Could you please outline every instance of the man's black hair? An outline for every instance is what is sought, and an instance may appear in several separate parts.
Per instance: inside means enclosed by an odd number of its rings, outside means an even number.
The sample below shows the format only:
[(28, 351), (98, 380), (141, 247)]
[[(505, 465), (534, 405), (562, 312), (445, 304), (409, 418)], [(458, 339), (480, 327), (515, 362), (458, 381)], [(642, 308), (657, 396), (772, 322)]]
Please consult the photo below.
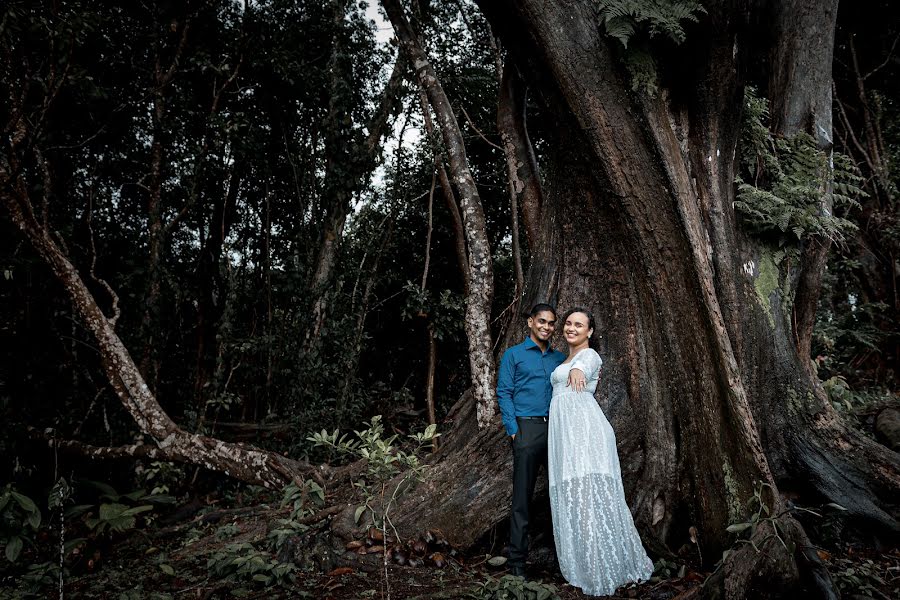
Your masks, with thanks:
[(548, 304), (544, 303), (538, 303), (533, 306), (529, 314), (529, 317), (533, 318), (537, 316), (540, 312), (548, 311), (552, 313), (556, 318), (557, 314), (554, 307)]

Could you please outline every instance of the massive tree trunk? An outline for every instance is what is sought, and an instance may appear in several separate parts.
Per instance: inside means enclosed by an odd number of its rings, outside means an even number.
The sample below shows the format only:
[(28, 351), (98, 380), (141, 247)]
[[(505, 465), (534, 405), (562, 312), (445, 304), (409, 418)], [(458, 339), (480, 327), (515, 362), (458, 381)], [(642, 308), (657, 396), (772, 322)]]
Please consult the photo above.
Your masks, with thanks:
[[(753, 493), (765, 482), (774, 493), (762, 495), (773, 515), (786, 510), (785, 491), (805, 506), (836, 501), (857, 524), (896, 535), (900, 463), (896, 455), (843, 425), (804, 366), (809, 357), (798, 355), (790, 320), (790, 296), (782, 282), (796, 282), (794, 274), (778, 273), (767, 245), (744, 234), (733, 209), (735, 164), (744, 83), (739, 76), (758, 49), (749, 43), (750, 5), (710, 5), (685, 45), (659, 65), (674, 83), (652, 97), (633, 92), (618, 52), (597, 24), (592, 2), (484, 1), (482, 9), (556, 122), (543, 128), (556, 134), (547, 144), (541, 239), (534, 245), (525, 301), (550, 301), (563, 308), (582, 304), (595, 311), (599, 349), (605, 363), (598, 398), (616, 430), (628, 500), (648, 547), (677, 548), (688, 540), (690, 525), (698, 529), (703, 558), (713, 564), (735, 540), (725, 527), (749, 518)], [(509, 503), (509, 453), (498, 427), (475, 428), (469, 400), (465, 398), (452, 414), (456, 418), (427, 484), (395, 519), (410, 529), (436, 523), (465, 546), (506, 515)], [(785, 594), (799, 584), (798, 565), (808, 565), (810, 552), (804, 532), (787, 510), (777, 520), (788, 549), (770, 539), (759, 555), (747, 544), (731, 554), (719, 580), (730, 597)], [(786, 30), (772, 42), (778, 47), (790, 37), (825, 35), (831, 8), (812, 1), (787, 3), (778, 16), (782, 23), (797, 18), (793, 10), (825, 20), (819, 28)], [(793, 60), (794, 78), (813, 69), (830, 70), (829, 55), (798, 60), (788, 47), (780, 53), (782, 60)], [(768, 90), (784, 105), (810, 110), (806, 102), (781, 96), (810, 92), (803, 86)], [(805, 86), (828, 85), (829, 76), (815, 75)], [(757, 542), (772, 532), (763, 526), (756, 533)], [(767, 23), (772, 15), (752, 15)], [(777, 273), (774, 285), (765, 275)], [(814, 41), (798, 39), (798, 47)]]

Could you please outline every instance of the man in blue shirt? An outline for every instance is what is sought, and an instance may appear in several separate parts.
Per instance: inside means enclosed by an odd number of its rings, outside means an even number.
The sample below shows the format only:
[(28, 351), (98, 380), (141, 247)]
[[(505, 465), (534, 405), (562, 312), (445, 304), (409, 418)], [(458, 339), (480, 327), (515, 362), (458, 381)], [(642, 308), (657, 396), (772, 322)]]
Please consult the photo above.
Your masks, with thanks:
[(529, 335), (523, 342), (508, 349), (502, 357), (497, 381), (497, 396), (505, 429), (510, 438), (514, 453), (513, 488), (510, 525), (509, 564), (513, 575), (523, 576), (528, 547), (529, 508), (539, 468), (547, 462), (547, 420), (552, 393), (550, 374), (565, 359), (565, 355), (549, 347), (549, 340), (554, 331), (557, 317), (554, 308), (547, 304), (538, 304), (533, 307), (527, 320)]

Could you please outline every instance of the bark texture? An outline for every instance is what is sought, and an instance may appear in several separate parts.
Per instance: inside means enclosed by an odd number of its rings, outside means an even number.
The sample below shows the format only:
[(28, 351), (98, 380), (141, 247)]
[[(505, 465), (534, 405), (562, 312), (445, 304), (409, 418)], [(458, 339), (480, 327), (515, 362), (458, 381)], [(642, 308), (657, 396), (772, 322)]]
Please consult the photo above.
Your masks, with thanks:
[(537, 162), (526, 127), (526, 112), (527, 88), (516, 67), (511, 61), (507, 60), (503, 67), (498, 105), (497, 124), (500, 135), (506, 160), (507, 174), (514, 202), (513, 219), (517, 223), (516, 204), (520, 205), (529, 247), (535, 246), (541, 234), (539, 219), (542, 201), (542, 191)]
[[(814, 4), (800, 0), (779, 3), (775, 17), (775, 41), (771, 54), (772, 69), (769, 80), (770, 111), (773, 131), (778, 135), (791, 137), (801, 132), (807, 133), (814, 138), (819, 149), (831, 155), (833, 145), (832, 134), (832, 65), (838, 2), (834, 0), (824, 1)], [(810, 357), (812, 336), (823, 274), (831, 240), (817, 237), (805, 241), (801, 256), (800, 271), (793, 310), (795, 339), (799, 357)], [(831, 199), (832, 186), (828, 183), (822, 191), (821, 211), (829, 215), (833, 207)], [(811, 369), (809, 361), (803, 365)]]

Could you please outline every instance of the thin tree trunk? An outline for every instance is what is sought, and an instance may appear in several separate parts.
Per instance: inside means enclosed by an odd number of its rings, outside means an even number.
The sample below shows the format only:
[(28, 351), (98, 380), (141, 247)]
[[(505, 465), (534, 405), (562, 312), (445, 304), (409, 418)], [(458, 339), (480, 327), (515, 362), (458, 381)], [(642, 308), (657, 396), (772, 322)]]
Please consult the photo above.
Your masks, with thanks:
[[(832, 61), (838, 0), (819, 2), (814, 10), (807, 10), (807, 0), (791, 0), (778, 4), (775, 23), (775, 42), (772, 54), (769, 91), (773, 132), (779, 136), (792, 137), (802, 132), (810, 134), (816, 141), (818, 147), (830, 157), (833, 148), (832, 133)], [(801, 254), (800, 269), (794, 304), (794, 333), (797, 350), (802, 364), (814, 378), (814, 369), (811, 363), (811, 343), (822, 278), (831, 241), (828, 237), (819, 237), (806, 240)], [(829, 215), (833, 212), (831, 167), (823, 176), (826, 185), (822, 191), (820, 214)]]
[(161, 266), (165, 229), (162, 219), (162, 188), (165, 153), (162, 138), (165, 130), (168, 98), (167, 93), (186, 45), (190, 22), (181, 25), (181, 36), (172, 60), (168, 67), (164, 69), (158, 54), (154, 67), (154, 86), (152, 120), (153, 129), (151, 146), (147, 204), (148, 236), (147, 290), (144, 301), (144, 313), (141, 326), (144, 345), (140, 362), (140, 367), (152, 392), (156, 391), (159, 367), (159, 358), (155, 354), (160, 342), (155, 335), (161, 329), (159, 325), (161, 293)]
[[(352, 66), (348, 62), (340, 33), (335, 39), (332, 54), (332, 82), (325, 141), (326, 153), (326, 167), (324, 193), (327, 209), (323, 234), (309, 286), (312, 293), (312, 324), (305, 334), (303, 352), (308, 353), (317, 347), (321, 332), (328, 314), (332, 293), (330, 289), (344, 227), (354, 193), (376, 166), (376, 158), (381, 139), (387, 131), (390, 117), (395, 111), (399, 102), (401, 85), (406, 74), (407, 64), (404, 58), (398, 57), (382, 95), (380, 104), (367, 125), (368, 134), (359, 150), (354, 150), (348, 121), (350, 108), (342, 91), (351, 77)], [(334, 0), (334, 25), (337, 32), (342, 31), (348, 0)]]
[(420, 85), (424, 88), (439, 123), (454, 184), (459, 193), (469, 252), (469, 289), (466, 299), (466, 315), (465, 324), (468, 342), (471, 376), (479, 426), (487, 427), (496, 413), (494, 395), (495, 368), (491, 346), (490, 314), (493, 291), (492, 262), (481, 200), (467, 161), (463, 138), (451, 106), (434, 69), (430, 63), (398, 0), (383, 0), (382, 4), (393, 26), (401, 47), (412, 64)]
[[(362, 351), (362, 343), (371, 295), (374, 288), (379, 271), (381, 260), (385, 250), (392, 239), (395, 219), (391, 216), (382, 221), (379, 231), (384, 229), (385, 222), (387, 222), (387, 227), (382, 236), (372, 264), (367, 271), (368, 275), (362, 294), (357, 320), (353, 344), (350, 353), (351, 360), (347, 370), (348, 374), (340, 398), (340, 403), (338, 407), (339, 414), (345, 409), (349, 392), (349, 387), (353, 378), (357, 373), (360, 355)], [(365, 263), (361, 263), (359, 268), (361, 272)]]
[[(426, 405), (429, 424), (436, 424), (435, 389), (435, 378), (437, 354), (437, 343), (435, 333), (433, 320), (429, 319), (427, 324), (428, 352), (428, 363), (426, 377)], [(436, 438), (432, 443), (432, 451), (436, 452), (439, 449)]]
[(243, 175), (242, 157), (237, 157), (234, 161), (226, 189), (224, 194), (218, 194), (213, 204), (212, 214), (198, 264), (198, 274), (200, 295), (198, 299), (197, 348), (197, 363), (194, 387), (194, 409), (198, 418), (202, 418), (208, 398), (206, 396), (210, 379), (214, 369), (213, 364), (218, 351), (217, 335), (226, 295), (228, 291), (221, 269), (221, 261), (224, 244), (230, 232)]
[[(436, 416), (434, 394), (434, 389), (436, 362), (436, 341), (434, 327), (434, 317), (432, 313), (427, 312), (422, 315), (426, 321), (428, 355), (426, 379), (426, 406), (429, 424), (436, 424)], [(436, 179), (436, 168), (432, 178), (431, 186), (428, 197), (427, 233), (425, 247), (425, 257), (420, 290), (424, 293), (427, 288), (427, 280), (429, 272), (431, 249), (431, 243), (433, 227), (433, 201)], [(436, 166), (440, 157), (436, 154), (435, 159)], [(433, 442), (433, 450), (437, 451), (437, 445)], [(427, 110), (427, 106), (422, 108)]]
[(468, 295), (469, 277), (468, 256), (467, 258), (465, 232), (457, 201), (444, 165), (444, 156), (438, 141), (425, 91), (420, 86), (419, 99), (427, 134), (432, 143), (434, 158), (442, 193), (448, 210), (451, 216), (454, 234), (454, 246), (457, 256), (457, 265), (461, 272), (464, 290), (464, 294)]
[[(542, 201), (542, 192), (536, 158), (526, 129), (526, 108), (527, 88), (511, 60), (507, 59), (503, 67), (497, 115), (497, 126), (500, 133), (506, 161), (507, 173), (513, 201), (521, 206), (522, 214), (529, 247), (537, 245), (541, 230), (539, 218)], [(517, 214), (513, 211), (513, 218), (517, 220)], [(513, 235), (517, 237), (517, 231)]]

